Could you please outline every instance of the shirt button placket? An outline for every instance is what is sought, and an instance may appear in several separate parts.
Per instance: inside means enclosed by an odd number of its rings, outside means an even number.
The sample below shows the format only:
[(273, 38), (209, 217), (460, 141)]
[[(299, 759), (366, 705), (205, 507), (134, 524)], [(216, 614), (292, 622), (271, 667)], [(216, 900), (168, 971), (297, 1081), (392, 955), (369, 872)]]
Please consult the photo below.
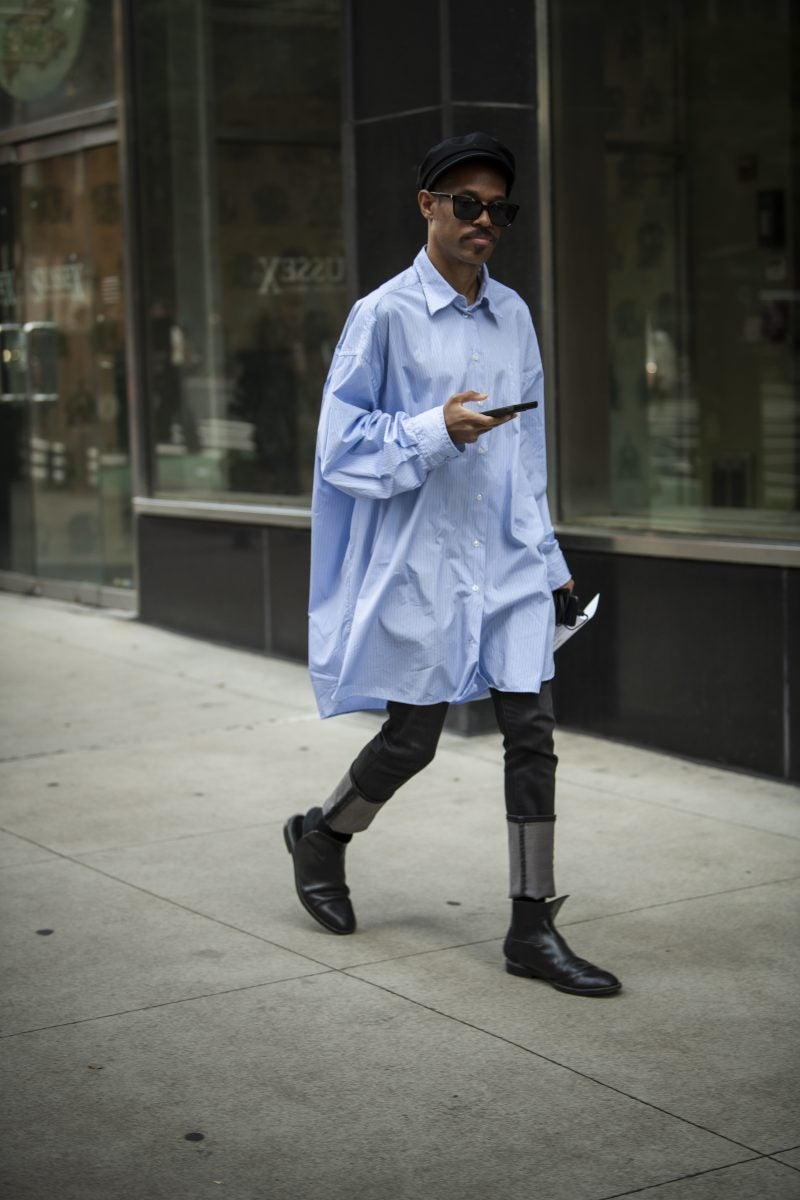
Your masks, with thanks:
[(471, 641), (477, 645), (479, 642), (483, 611), (483, 598), (486, 564), (486, 541), (488, 521), (488, 507), (483, 479), (484, 473), (484, 459), (474, 459), (476, 485), (471, 506), (472, 512), (472, 528), (469, 535), (470, 545), (469, 561), (472, 567), (472, 580), (470, 585), (473, 603), (469, 624)]
[[(474, 322), (468, 329), (471, 335), (466, 348), (468, 388), (482, 394), (486, 390), (486, 377), (483, 359), (477, 339), (477, 327)], [(479, 412), (483, 402), (478, 402), (477, 407)]]
[[(486, 547), (489, 512), (487, 497), (490, 482), (487, 471), (488, 456), (487, 449), (483, 444), (483, 438), (479, 438), (472, 459), (472, 469), (473, 491), (471, 507), (472, 520), (470, 534), (469, 560), (472, 567), (472, 579), (470, 583), (472, 605), (469, 622), (470, 641), (478, 646), (483, 616), (483, 599), (486, 568)], [(481, 392), (489, 390), (485, 359), (480, 344), (480, 321), (473, 321), (471, 327), (471, 360), (475, 378), (479, 381), (475, 390)]]

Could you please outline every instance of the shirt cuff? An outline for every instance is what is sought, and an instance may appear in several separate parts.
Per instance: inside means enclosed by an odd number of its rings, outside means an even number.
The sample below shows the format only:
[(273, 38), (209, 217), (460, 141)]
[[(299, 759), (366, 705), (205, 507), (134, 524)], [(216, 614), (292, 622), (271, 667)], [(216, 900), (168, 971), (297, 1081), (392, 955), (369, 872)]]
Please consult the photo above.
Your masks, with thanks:
[(406, 426), (416, 441), (425, 465), (430, 469), (459, 454), (460, 449), (452, 440), (447, 429), (444, 417), (444, 409), (440, 406), (408, 418)]
[(559, 547), (557, 546), (545, 554), (549, 586), (552, 591), (564, 586), (572, 576), (564, 556)]

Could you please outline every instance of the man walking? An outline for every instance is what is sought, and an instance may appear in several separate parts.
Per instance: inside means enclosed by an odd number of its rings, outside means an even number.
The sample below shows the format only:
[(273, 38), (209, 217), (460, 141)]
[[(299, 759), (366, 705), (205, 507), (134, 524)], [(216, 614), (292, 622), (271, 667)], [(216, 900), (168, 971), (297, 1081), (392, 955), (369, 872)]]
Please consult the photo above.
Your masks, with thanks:
[[(345, 850), (353, 835), (365, 831), (394, 792), (433, 759), (449, 705), (490, 695), (504, 740), (512, 918), (504, 949), (509, 973), (546, 980), (561, 991), (588, 996), (612, 995), (622, 986), (614, 976), (575, 955), (553, 924), (559, 906), (553, 879), (555, 765), (552, 702), (554, 598), (565, 599), (573, 585), (548, 514), (541, 358), (528, 308), (516, 293), (490, 278), (486, 263), (519, 210), (509, 199), (516, 165), (511, 151), (483, 132), (445, 139), (427, 152), (418, 170), (418, 205), (429, 235), (412, 266), (355, 304), (344, 328), (325, 387), (318, 437), (312, 518), (312, 566), (310, 608), (310, 670), (321, 716), (385, 706), (389, 716), (379, 733), (365, 746), (322, 806), (290, 818), (284, 831), (301, 903), (322, 926), (337, 934), (353, 933), (356, 924), (345, 877)], [(490, 415), (490, 410), (525, 404), (518, 414)]]

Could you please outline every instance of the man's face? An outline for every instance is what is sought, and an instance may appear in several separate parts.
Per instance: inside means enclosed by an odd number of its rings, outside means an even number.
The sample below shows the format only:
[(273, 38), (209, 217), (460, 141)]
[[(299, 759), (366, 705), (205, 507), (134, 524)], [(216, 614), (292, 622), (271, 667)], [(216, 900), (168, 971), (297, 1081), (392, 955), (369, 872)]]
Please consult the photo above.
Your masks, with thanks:
[[(448, 198), (433, 195), (430, 191), (420, 191), (419, 196), (420, 211), (429, 223), (428, 248), (434, 258), (439, 257), (445, 263), (457, 263), (478, 267), (489, 259), (505, 229), (492, 225), (486, 209), (475, 220), (459, 220), (454, 216), (452, 201)], [(433, 192), (442, 192), (473, 197), (485, 203), (507, 198), (507, 185), (504, 175), (488, 163), (483, 163), (478, 160), (461, 164), (444, 173), (432, 185)]]

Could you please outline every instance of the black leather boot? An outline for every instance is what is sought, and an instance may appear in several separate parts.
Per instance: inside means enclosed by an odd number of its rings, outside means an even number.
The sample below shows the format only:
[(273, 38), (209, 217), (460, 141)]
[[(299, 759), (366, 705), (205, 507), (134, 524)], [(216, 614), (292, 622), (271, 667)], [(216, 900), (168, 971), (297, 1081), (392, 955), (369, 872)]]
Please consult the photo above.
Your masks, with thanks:
[(511, 926), (504, 944), (507, 971), (511, 974), (544, 980), (560, 991), (572, 994), (590, 996), (606, 996), (618, 992), (622, 985), (615, 976), (576, 956), (553, 925), (554, 919), (567, 896), (548, 901), (513, 899)]
[(304, 815), (298, 814), (289, 819), (284, 826), (284, 838), (294, 865), (295, 885), (299, 899), (310, 915), (329, 931), (339, 934), (352, 934), (356, 927), (356, 919), (349, 897), (349, 890), (346, 883), (344, 865), (346, 842), (318, 828), (322, 813), (321, 808), (314, 808)]

